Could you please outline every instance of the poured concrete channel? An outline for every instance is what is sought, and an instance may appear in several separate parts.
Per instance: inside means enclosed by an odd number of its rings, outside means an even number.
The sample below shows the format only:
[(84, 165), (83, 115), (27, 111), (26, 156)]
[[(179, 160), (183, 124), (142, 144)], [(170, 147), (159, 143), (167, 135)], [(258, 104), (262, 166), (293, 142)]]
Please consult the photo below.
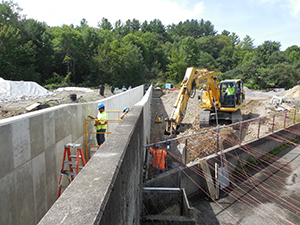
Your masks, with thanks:
[[(257, 224), (261, 225), (266, 224), (271, 224), (270, 219), (253, 213), (250, 208), (233, 199), (231, 195), (224, 195), (223, 193), (217, 201), (211, 201), (203, 190), (208, 193), (206, 180), (200, 175), (194, 172), (199, 166), (199, 162), (197, 161), (190, 164), (186, 167), (177, 168), (160, 175), (154, 179), (145, 182), (144, 187), (179, 187), (184, 188), (189, 200), (191, 204), (198, 212), (199, 217), (197, 219), (198, 224), (207, 224), (211, 225), (226, 224)], [(288, 140), (293, 140), (299, 136), (300, 132), (300, 125), (299, 123), (284, 129), (280, 130), (270, 135), (249, 142), (243, 145), (229, 148), (224, 151), (227, 160), (233, 165), (237, 166), (241, 159), (247, 161), (250, 157), (254, 157), (250, 150), (249, 152), (244, 149), (259, 149), (262, 154), (255, 156), (258, 158), (267, 153), (282, 145), (282, 141), (276, 141), (278, 136), (283, 137)], [(293, 193), (300, 193), (300, 180), (298, 179), (300, 160), (300, 149), (295, 145), (286, 149), (275, 157), (279, 157), (278, 161), (273, 162), (274, 164), (278, 163), (283, 166), (276, 171), (270, 164), (271, 169), (265, 168), (278, 176), (282, 176), (282, 180), (287, 182), (280, 188), (288, 197), (295, 199), (294, 204), (299, 208), (300, 198)], [(266, 199), (261, 203), (255, 206), (268, 213), (269, 207), (276, 212), (282, 212), (276, 219), (282, 224), (299, 224), (299, 218), (289, 212), (291, 208), (280, 207), (280, 201), (273, 195), (274, 203)], [(173, 202), (170, 196), (160, 196), (159, 201), (150, 203), (159, 208), (161, 207), (161, 202), (163, 202), (163, 208), (168, 207), (172, 207)], [(244, 195), (240, 194), (239, 198), (246, 202), (250, 195), (257, 196), (256, 190), (247, 188), (242, 182), (237, 190), (241, 189), (248, 194)], [(264, 176), (265, 171), (261, 171), (254, 175), (260, 179), (260, 185), (264, 185), (269, 182), (269, 177)], [(211, 166), (219, 162), (220, 155), (214, 154), (205, 158)], [(164, 216), (156, 215), (157, 224), (169, 224)], [(151, 224), (151, 219), (144, 209), (143, 224)], [(290, 171), (290, 176), (283, 174), (280, 170), (285, 170), (286, 166)], [(228, 174), (230, 174), (236, 169), (232, 166), (228, 168)], [(187, 224), (186, 220), (180, 223), (180, 216), (175, 224)], [(296, 214), (300, 214), (300, 210), (292, 209)], [(147, 203), (147, 199), (143, 199), (145, 206)], [(214, 177), (214, 172), (212, 169), (211, 173)], [(262, 205), (267, 202), (268, 206)]]

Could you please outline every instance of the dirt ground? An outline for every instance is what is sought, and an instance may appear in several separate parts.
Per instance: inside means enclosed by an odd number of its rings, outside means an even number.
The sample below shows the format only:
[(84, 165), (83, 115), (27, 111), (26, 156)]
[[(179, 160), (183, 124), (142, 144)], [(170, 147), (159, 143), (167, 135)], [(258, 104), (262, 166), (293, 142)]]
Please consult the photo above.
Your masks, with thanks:
[[(64, 104), (77, 103), (92, 102), (103, 99), (110, 96), (120, 92), (116, 92), (112, 93), (109, 89), (104, 91), (104, 96), (100, 95), (100, 89), (96, 89), (91, 92), (85, 92), (77, 90), (78, 91), (52, 91), (55, 95), (53, 96), (34, 99), (20, 100), (18, 101), (0, 102), (0, 119), (7, 118), (30, 112), (25, 109), (36, 103), (42, 103), (37, 109), (59, 105)], [(76, 94), (76, 101), (71, 100), (70, 95), (74, 95), (72, 94)]]
[[(166, 124), (163, 120), (160, 124), (156, 122), (156, 113), (163, 115), (163, 118), (169, 117), (172, 112), (174, 104), (178, 94), (178, 91), (168, 91), (163, 95), (159, 98), (153, 98), (152, 107), (152, 119), (151, 138), (151, 142), (157, 141), (161, 141), (170, 138), (163, 134)], [(285, 94), (285, 91), (281, 93), (258, 92), (254, 95), (249, 92), (248, 96), (246, 92), (246, 103), (241, 109), (243, 117), (243, 120), (245, 120), (267, 115), (274, 112), (274, 105), (269, 102), (273, 96), (281, 96)], [(211, 128), (212, 127), (204, 128), (199, 128), (199, 117), (201, 112), (200, 103), (197, 97), (200, 93), (198, 90), (195, 97), (189, 99), (187, 107), (186, 114), (181, 124), (180, 130), (180, 134), (177, 135), (177, 137), (189, 135), (203, 131)]]

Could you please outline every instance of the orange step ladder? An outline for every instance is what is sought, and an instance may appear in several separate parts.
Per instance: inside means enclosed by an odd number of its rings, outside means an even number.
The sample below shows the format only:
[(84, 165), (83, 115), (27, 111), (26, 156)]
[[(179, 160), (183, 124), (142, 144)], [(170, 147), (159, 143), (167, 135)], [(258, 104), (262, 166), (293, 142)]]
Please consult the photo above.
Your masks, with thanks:
[[(82, 148), (81, 149), (81, 144), (77, 144), (69, 143), (64, 146), (64, 152), (60, 177), (59, 184), (58, 198), (60, 197), (62, 189), (64, 189), (68, 186), (62, 186), (64, 176), (68, 177), (69, 184), (71, 182), (80, 171), (86, 164), (86, 163)], [(71, 155), (71, 148), (77, 148), (76, 155)], [(65, 165), (67, 165), (70, 167), (67, 169), (65, 169)], [(80, 158), (81, 160), (81, 166), (80, 163)], [(73, 161), (72, 159), (77, 159)]]

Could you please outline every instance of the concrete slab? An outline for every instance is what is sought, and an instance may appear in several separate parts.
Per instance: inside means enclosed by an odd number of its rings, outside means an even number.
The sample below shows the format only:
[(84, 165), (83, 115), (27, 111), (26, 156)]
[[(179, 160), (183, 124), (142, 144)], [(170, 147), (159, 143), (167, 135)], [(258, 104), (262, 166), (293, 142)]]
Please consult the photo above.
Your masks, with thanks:
[(0, 163), (1, 167), (0, 172), (0, 179), (4, 177), (5, 175), (10, 173), (13, 171), (14, 167), (13, 155), (13, 151), (11, 151), (12, 147), (12, 128), (11, 124), (7, 124), (3, 126), (0, 126), (0, 141), (1, 145), (0, 152)]
[(61, 105), (63, 106), (57, 106), (60, 107), (59, 109), (55, 111), (55, 142), (59, 142), (60, 141), (65, 137), (71, 134), (72, 132), (72, 124), (71, 108), (66, 105)]
[(28, 119), (21, 120), (16, 123), (11, 124), (12, 126), (12, 149), (14, 157), (14, 168), (16, 168), (20, 166), (30, 160), (31, 156), (30, 142), (29, 123), (29, 119), (27, 118)]
[(44, 143), (45, 149), (49, 148), (50, 146), (55, 144), (55, 123), (54, 118), (55, 114), (54, 111), (53, 111), (43, 114), (43, 121), (44, 127), (43, 125), (44, 132)]
[(34, 157), (43, 152), (45, 148), (44, 145), (44, 131), (43, 114), (39, 115), (38, 116), (29, 118), (30, 139), (31, 147), (31, 157)]
[(45, 151), (45, 155), (46, 175), (45, 173), (46, 181), (46, 186), (47, 196), (46, 194), (47, 201), (45, 202), (49, 205), (47, 205), (47, 209), (49, 209), (52, 204), (57, 200), (58, 192), (58, 186), (59, 176), (54, 172), (52, 171), (59, 171), (56, 169), (61, 167), (62, 159), (59, 165), (57, 165), (56, 154), (56, 149), (54, 144), (53, 146), (52, 146)]
[(35, 207), (34, 202), (33, 185), (32, 168), (32, 162), (30, 161), (15, 169), (15, 179), (16, 191), (17, 205), (16, 216), (18, 220), (16, 224), (32, 224), (32, 221), (35, 221), (35, 215), (34, 211)]
[(15, 185), (14, 173), (13, 172), (8, 174), (4, 177), (0, 179), (0, 183), (6, 185), (0, 185), (0, 197), (1, 201), (0, 208), (0, 224), (18, 224), (17, 219), (18, 217), (13, 213), (11, 212), (16, 212), (17, 210), (17, 199)]
[(47, 184), (46, 183), (46, 174), (45, 155), (45, 151), (40, 154), (32, 159), (32, 166), (33, 186), (34, 202), (34, 206), (35, 218), (37, 218), (36, 224), (41, 218), (42, 218), (47, 210), (46, 203), (47, 205), (46, 198), (47, 194), (46, 189)]

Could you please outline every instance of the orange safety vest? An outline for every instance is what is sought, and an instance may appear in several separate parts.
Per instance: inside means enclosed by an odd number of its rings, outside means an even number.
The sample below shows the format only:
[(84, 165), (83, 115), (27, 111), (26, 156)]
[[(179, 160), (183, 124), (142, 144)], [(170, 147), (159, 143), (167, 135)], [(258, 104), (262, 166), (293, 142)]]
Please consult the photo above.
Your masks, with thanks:
[(154, 150), (153, 148), (149, 147), (150, 151), (151, 155), (152, 153), (153, 159), (153, 167), (154, 167), (161, 170), (165, 168), (165, 159), (167, 155), (166, 151), (161, 149)]

